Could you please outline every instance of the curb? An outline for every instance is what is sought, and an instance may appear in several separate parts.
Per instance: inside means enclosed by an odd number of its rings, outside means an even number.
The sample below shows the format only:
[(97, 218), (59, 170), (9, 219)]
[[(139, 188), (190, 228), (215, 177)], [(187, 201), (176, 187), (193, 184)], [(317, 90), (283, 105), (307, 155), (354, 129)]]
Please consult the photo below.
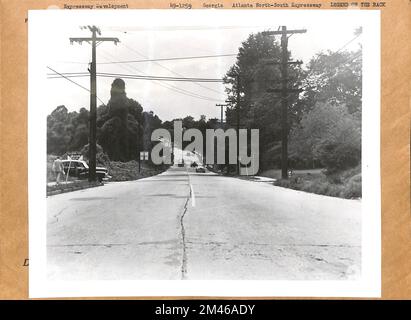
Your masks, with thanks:
[(59, 194), (64, 193), (81, 190), (84, 189), (92, 188), (102, 186), (105, 184), (103, 183), (97, 183), (95, 184), (86, 184), (77, 186), (73, 186), (61, 189), (47, 191), (47, 197)]

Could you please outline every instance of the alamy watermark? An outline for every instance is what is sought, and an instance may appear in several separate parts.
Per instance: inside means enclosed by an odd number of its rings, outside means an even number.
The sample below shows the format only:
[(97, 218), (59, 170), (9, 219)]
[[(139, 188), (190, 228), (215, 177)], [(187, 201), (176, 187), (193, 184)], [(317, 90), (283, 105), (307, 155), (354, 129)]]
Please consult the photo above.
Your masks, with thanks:
[[(172, 164), (172, 151), (173, 145), (183, 146), (183, 141), (190, 142), (183, 150), (199, 154), (204, 154), (204, 138), (202, 132), (198, 129), (193, 128), (183, 131), (182, 120), (174, 120), (173, 141), (170, 132), (166, 129), (158, 129), (154, 130), (151, 136), (151, 141), (161, 141), (154, 146), (151, 152), (151, 158), (153, 163), (157, 165), (164, 164)], [(205, 164), (211, 165), (214, 164), (227, 164), (226, 157), (228, 154), (228, 164), (237, 164), (237, 131), (231, 128), (224, 131), (223, 129), (206, 129), (206, 134), (205, 141), (206, 145), (205, 152)], [(259, 167), (259, 129), (250, 129), (250, 140), (248, 144), (248, 129), (239, 129), (238, 153), (240, 165), (240, 175), (253, 175), (257, 174)], [(228, 139), (228, 152), (226, 152), (226, 139)]]

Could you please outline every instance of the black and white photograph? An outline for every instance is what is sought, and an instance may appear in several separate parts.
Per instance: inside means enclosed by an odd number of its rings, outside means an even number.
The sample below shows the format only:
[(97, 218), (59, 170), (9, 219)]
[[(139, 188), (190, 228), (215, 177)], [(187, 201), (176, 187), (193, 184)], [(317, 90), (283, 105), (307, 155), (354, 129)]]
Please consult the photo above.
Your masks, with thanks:
[(76, 10), (38, 10), (29, 12), (29, 163), (30, 297), (117, 296), (380, 296), (379, 54), (379, 13), (370, 11), (299, 10), (130, 10), (80, 11)]

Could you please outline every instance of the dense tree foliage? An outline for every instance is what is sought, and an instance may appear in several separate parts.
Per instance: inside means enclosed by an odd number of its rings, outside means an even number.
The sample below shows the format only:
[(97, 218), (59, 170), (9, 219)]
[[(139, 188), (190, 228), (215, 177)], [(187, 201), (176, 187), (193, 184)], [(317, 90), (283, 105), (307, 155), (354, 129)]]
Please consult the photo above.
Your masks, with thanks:
[(47, 145), (48, 153), (62, 154), (71, 151), (79, 151), (84, 145), (88, 143), (89, 125), (88, 119), (89, 117), (89, 113), (85, 108), (81, 108), (79, 112), (69, 112), (65, 106), (58, 106), (47, 118)]
[[(360, 161), (361, 149), (361, 114), (362, 92), (362, 52), (360, 48), (354, 52), (342, 51), (321, 53), (312, 58), (304, 69), (294, 65), (289, 65), (289, 88), (303, 88), (302, 93), (288, 95), (288, 126), (290, 134), (290, 167), (306, 167), (319, 166), (326, 167), (330, 172), (357, 165)], [(230, 102), (240, 99), (240, 128), (255, 128), (260, 130), (260, 169), (279, 168), (281, 161), (281, 101), (278, 93), (269, 93), (267, 89), (279, 89), (281, 76), (279, 64), (269, 65), (268, 61), (280, 62), (281, 49), (279, 44), (271, 38), (259, 33), (251, 34), (239, 49), (236, 63), (230, 68), (225, 77)], [(232, 107), (227, 109), (227, 121), (229, 126), (237, 127), (236, 103), (232, 102)]]
[(293, 126), (290, 138), (290, 150), (291, 158), (297, 166), (306, 167), (310, 164), (327, 168), (329, 173), (354, 167), (361, 162), (361, 125), (362, 103), (362, 53), (361, 48), (353, 52), (344, 51), (340, 52), (329, 52), (320, 54), (311, 60), (306, 71), (304, 82), (305, 89), (296, 105), (299, 110), (299, 121)]
[(115, 79), (112, 85), (111, 92), (111, 97), (106, 107), (101, 105), (98, 116), (97, 125), (99, 129), (98, 141), (108, 155), (110, 159), (118, 161), (127, 161), (136, 158), (139, 151), (142, 147), (141, 137), (143, 133), (143, 118), (142, 111), (143, 109), (139, 103), (127, 97), (125, 90), (125, 85), (124, 81), (120, 79)]
[(350, 113), (345, 105), (336, 105), (317, 103), (309, 113), (304, 114), (298, 126), (295, 127), (291, 133), (291, 157), (303, 162), (307, 168), (314, 161), (322, 165), (331, 173), (354, 167), (361, 161), (361, 127), (360, 120)]
[(361, 118), (362, 88), (362, 49), (352, 52), (343, 51), (334, 53), (330, 52), (320, 54), (309, 62), (307, 70), (305, 71), (303, 84), (304, 90), (297, 105), (301, 114), (310, 111), (317, 102), (328, 103), (333, 106), (345, 104), (349, 113)]
[[(289, 88), (303, 88), (302, 94), (294, 93), (288, 96), (289, 115), (288, 120), (290, 164), (292, 168), (301, 168), (324, 167), (331, 173), (356, 167), (361, 161), (362, 50), (359, 48), (355, 51), (322, 52), (313, 57), (303, 69), (300, 65), (289, 65)], [(240, 128), (260, 129), (260, 170), (279, 168), (281, 161), (281, 95), (268, 89), (280, 89), (281, 71), (278, 63), (281, 59), (281, 48), (277, 39), (258, 33), (249, 36), (240, 47), (235, 64), (229, 69), (224, 78), (229, 104), (226, 110), (226, 122), (223, 126), (217, 119), (207, 119), (204, 115), (197, 120), (190, 116), (174, 120), (181, 120), (184, 129), (196, 128), (202, 132), (204, 137), (207, 129), (228, 128), (237, 128), (237, 100), (240, 100), (239, 107)], [(97, 138), (104, 152), (112, 160), (126, 161), (138, 158), (140, 150), (150, 151), (156, 142), (151, 142), (151, 133), (159, 127), (168, 129), (173, 137), (173, 121), (162, 122), (153, 112), (145, 112), (140, 104), (126, 95), (124, 80), (116, 79), (112, 84), (110, 101), (106, 104), (98, 107)], [(83, 108), (78, 112), (69, 112), (65, 106), (59, 106), (47, 117), (47, 145), (49, 153), (60, 154), (70, 151), (80, 151), (88, 144), (89, 124), (89, 111)], [(183, 142), (182, 149), (191, 142)], [(206, 156), (205, 143), (202, 155)]]
[[(127, 97), (125, 90), (125, 85), (124, 81), (120, 79), (115, 79), (112, 85), (111, 92), (111, 97), (107, 105), (102, 105), (97, 108), (97, 143), (102, 146), (103, 151), (111, 160), (120, 161), (128, 161), (134, 159), (138, 159), (140, 151), (145, 150), (150, 151), (153, 145), (151, 141), (151, 134), (154, 129), (161, 127), (162, 121), (152, 111), (148, 112), (144, 112), (142, 106), (136, 101)], [(60, 155), (69, 152), (78, 152), (86, 150), (85, 146), (88, 144), (89, 126), (89, 111), (84, 108), (80, 109), (80, 112), (69, 112), (65, 106), (59, 106), (47, 117), (47, 143), (48, 153), (58, 154)]]
[[(270, 89), (280, 89), (281, 83), (281, 74), (279, 64), (270, 64), (270, 62), (281, 62), (281, 48), (278, 42), (272, 37), (266, 36), (261, 33), (256, 33), (249, 36), (239, 49), (236, 62), (227, 73), (224, 79), (227, 85), (227, 92), (232, 105), (226, 111), (227, 124), (231, 127), (236, 127), (237, 117), (236, 100), (240, 99), (239, 115), (241, 128), (251, 128), (260, 130), (260, 168), (264, 169), (280, 165), (281, 159), (278, 150), (281, 139), (281, 113), (280, 94), (266, 92)], [(289, 65), (289, 88), (300, 86), (303, 75), (301, 68), (297, 65)], [(289, 98), (290, 106), (290, 124), (297, 120), (293, 115), (294, 106), (298, 98), (298, 94), (291, 94)]]

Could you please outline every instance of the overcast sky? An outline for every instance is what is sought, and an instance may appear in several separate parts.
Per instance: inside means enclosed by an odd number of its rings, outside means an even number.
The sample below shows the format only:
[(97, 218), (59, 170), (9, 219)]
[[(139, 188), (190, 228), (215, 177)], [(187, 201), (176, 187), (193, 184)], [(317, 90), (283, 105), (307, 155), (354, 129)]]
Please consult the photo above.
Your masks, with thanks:
[[(44, 47), (44, 57), (31, 57), (30, 63), (43, 64), (44, 76), (51, 71), (45, 67), (49, 66), (59, 72), (86, 72), (91, 58), (91, 47), (88, 43), (70, 45), (69, 37), (89, 37), (91, 32), (78, 28), (83, 25), (95, 25), (101, 28), (103, 37), (118, 37), (120, 42), (117, 46), (109, 42), (100, 44), (97, 49), (97, 62), (102, 63), (115, 61), (170, 58), (177, 57), (228, 54), (236, 54), (241, 43), (246, 40), (250, 33), (268, 30), (277, 30), (280, 25), (286, 25), (288, 29), (307, 29), (307, 33), (293, 35), (288, 42), (293, 59), (300, 59), (307, 63), (312, 56), (321, 51), (330, 50), (338, 50), (354, 37), (354, 30), (361, 25), (361, 14), (358, 10), (336, 11), (324, 10), (320, 11), (248, 10), (159, 10), (95, 11), (47, 10), (31, 12), (29, 18), (30, 42)], [(185, 82), (159, 82), (143, 80), (125, 80), (127, 96), (140, 102), (145, 111), (154, 111), (163, 121), (191, 115), (197, 118), (203, 114), (208, 118), (219, 117), (219, 108), (214, 105), (225, 101), (224, 85), (216, 83), (198, 84)], [(97, 71), (102, 72), (163, 76), (177, 76), (176, 73), (186, 77), (221, 78), (235, 62), (235, 56), (214, 58), (119, 64), (98, 64)], [(45, 100), (48, 113), (59, 105), (64, 105), (70, 110), (78, 110), (82, 107), (89, 108), (89, 93), (65, 79), (48, 79), (45, 83), (47, 90)], [(106, 103), (109, 101), (111, 84), (114, 79), (105, 78), (97, 78), (97, 96)], [(71, 79), (89, 89), (89, 77)], [(360, 37), (347, 46), (347, 50), (356, 50), (362, 38)], [(202, 96), (194, 98), (190, 94)]]

